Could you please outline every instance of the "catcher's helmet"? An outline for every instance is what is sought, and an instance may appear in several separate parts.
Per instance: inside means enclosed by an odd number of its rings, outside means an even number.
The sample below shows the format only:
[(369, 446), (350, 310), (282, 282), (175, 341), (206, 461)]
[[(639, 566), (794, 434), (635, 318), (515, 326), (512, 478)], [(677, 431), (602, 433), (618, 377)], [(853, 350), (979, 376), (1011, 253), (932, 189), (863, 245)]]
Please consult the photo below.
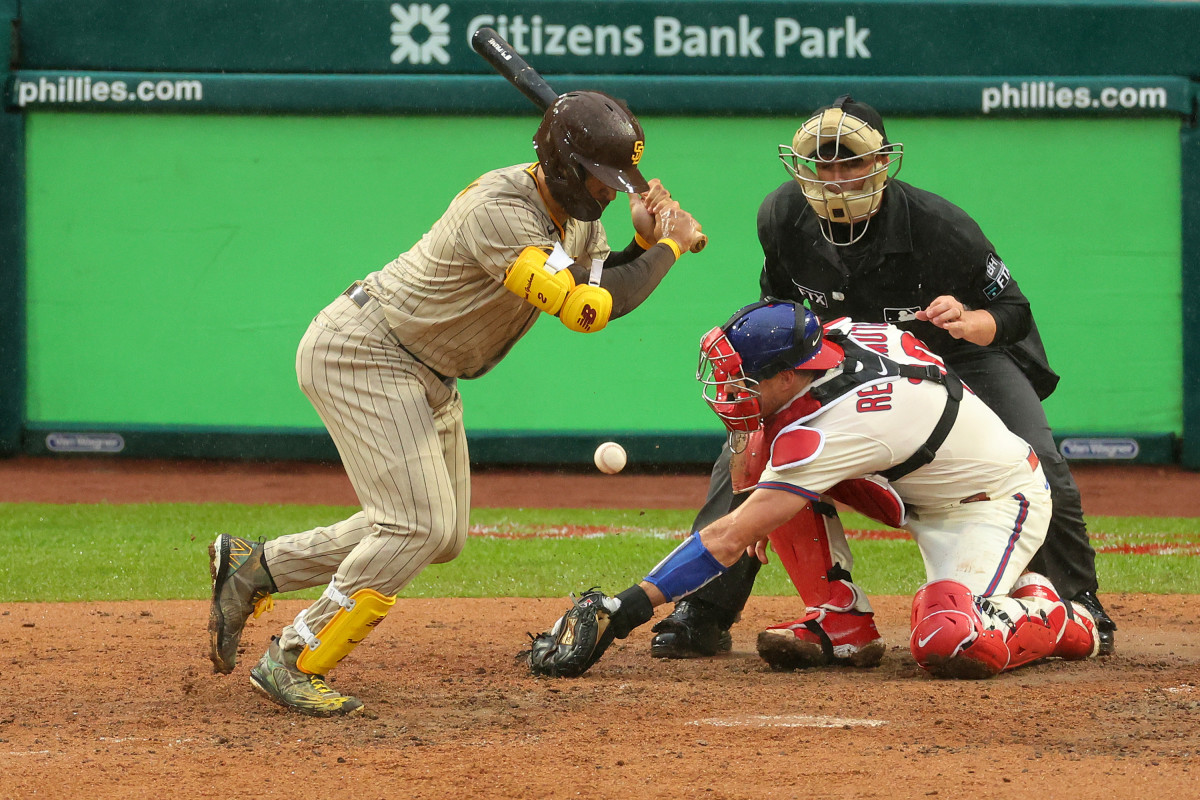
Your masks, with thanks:
[(621, 101), (600, 92), (582, 91), (563, 94), (546, 112), (532, 140), (551, 196), (571, 217), (585, 221), (600, 219), (604, 207), (586, 190), (585, 179), (589, 173), (611, 188), (621, 192), (643, 192), (649, 189), (648, 183), (638, 169), (644, 147), (644, 134), (640, 123)]
[[(834, 245), (848, 245), (857, 241), (865, 234), (869, 220), (879, 209), (886, 182), (899, 171), (903, 154), (903, 144), (888, 142), (880, 114), (869, 105), (856, 101), (849, 95), (842, 95), (830, 106), (819, 109), (797, 130), (791, 146), (779, 145), (779, 156), (788, 172), (801, 186), (806, 199), (820, 218), (822, 234)], [(866, 166), (866, 171), (853, 179), (823, 180), (818, 177), (818, 167), (831, 168), (838, 164)], [(832, 228), (832, 222), (849, 226), (839, 231)], [(850, 188), (845, 184), (861, 182), (860, 188)]]
[(818, 318), (801, 304), (769, 298), (763, 301), (743, 308), (722, 326), (713, 329), (702, 338), (698, 379), (703, 384), (702, 395), (731, 432), (756, 430), (762, 423), (758, 384), (788, 369), (826, 370), (838, 366), (845, 359), (841, 347), (824, 339), (822, 327)]

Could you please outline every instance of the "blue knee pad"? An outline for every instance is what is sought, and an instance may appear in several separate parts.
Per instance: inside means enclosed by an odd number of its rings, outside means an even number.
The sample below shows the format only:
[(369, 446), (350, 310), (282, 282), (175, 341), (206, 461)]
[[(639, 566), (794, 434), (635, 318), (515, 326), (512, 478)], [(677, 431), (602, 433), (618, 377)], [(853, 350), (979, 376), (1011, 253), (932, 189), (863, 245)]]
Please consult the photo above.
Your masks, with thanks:
[(645, 580), (659, 589), (668, 600), (673, 601), (697, 590), (727, 571), (726, 567), (716, 560), (701, 541), (698, 535), (694, 534), (690, 536), (652, 570)]

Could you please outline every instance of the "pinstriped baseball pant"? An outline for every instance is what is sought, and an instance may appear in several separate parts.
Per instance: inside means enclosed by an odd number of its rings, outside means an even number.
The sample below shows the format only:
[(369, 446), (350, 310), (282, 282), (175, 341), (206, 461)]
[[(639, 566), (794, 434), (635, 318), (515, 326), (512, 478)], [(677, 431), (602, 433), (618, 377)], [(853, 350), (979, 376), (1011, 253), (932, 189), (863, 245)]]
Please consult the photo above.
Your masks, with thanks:
[[(340, 523), (270, 540), (266, 545), (266, 560), (280, 592), (333, 583), (347, 597), (366, 587), (393, 596), (430, 564), (450, 561), (462, 550), (468, 526), (470, 498), (469, 461), (463, 425), (461, 399), (452, 380), (448, 385), (397, 345), (378, 302), (370, 300), (361, 308), (343, 294), (321, 312), (310, 325), (297, 350), (298, 382), (330, 433), (363, 510)], [(340, 607), (324, 594), (303, 613), (308, 627), (317, 634)], [(284, 628), (281, 644), (284, 649), (299, 649), (305, 643), (291, 624)]]

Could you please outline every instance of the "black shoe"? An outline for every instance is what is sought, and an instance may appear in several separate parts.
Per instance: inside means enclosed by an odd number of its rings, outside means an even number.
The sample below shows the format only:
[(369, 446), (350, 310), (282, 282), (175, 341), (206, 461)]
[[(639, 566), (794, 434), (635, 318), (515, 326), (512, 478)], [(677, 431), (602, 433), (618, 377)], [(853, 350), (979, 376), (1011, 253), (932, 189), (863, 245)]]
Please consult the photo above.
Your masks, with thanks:
[(1114, 621), (1110, 618), (1097, 597), (1093, 592), (1081, 592), (1073, 598), (1074, 602), (1084, 607), (1092, 616), (1095, 622), (1099, 641), (1099, 647), (1097, 655), (1102, 656), (1111, 655), (1115, 649), (1115, 638), (1114, 633), (1117, 627)]
[(651, 641), (651, 656), (657, 658), (671, 658), (680, 659), (713, 656), (720, 652), (729, 652), (732, 647), (732, 638), (727, 627), (722, 627), (714, 617), (713, 611), (683, 600), (677, 603), (673, 612), (655, 625), (652, 630), (657, 634)]

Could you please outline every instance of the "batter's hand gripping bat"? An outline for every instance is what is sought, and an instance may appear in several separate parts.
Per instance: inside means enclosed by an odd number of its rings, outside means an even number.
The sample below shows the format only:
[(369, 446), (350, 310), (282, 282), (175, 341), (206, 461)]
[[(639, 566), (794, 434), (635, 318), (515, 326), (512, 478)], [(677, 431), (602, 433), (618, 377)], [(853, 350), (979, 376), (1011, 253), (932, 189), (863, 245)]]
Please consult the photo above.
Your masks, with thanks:
[[(490, 27), (481, 27), (472, 34), (472, 48), (502, 76), (538, 107), (543, 112), (553, 104), (559, 96), (539, 73), (528, 64), (512, 47), (509, 43)], [(707, 245), (708, 237), (701, 233), (690, 249), (694, 253), (698, 253)]]

